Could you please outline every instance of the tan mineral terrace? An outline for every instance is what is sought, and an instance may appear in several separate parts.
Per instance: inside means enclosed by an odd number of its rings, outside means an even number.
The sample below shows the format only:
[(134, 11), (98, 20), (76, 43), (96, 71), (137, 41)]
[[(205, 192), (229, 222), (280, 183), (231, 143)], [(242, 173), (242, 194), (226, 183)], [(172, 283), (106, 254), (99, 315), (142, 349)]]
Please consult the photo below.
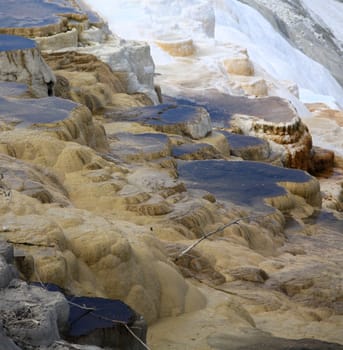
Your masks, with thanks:
[[(335, 350), (343, 343), (343, 266), (342, 169), (339, 156), (333, 168), (325, 152), (317, 157), (324, 165), (325, 170), (318, 179), (301, 170), (283, 167), (311, 169), (313, 151), (311, 133), (290, 102), (276, 96), (259, 97), (246, 95), (234, 96), (211, 90), (197, 95), (191, 75), (198, 67), (192, 66), (193, 57), (203, 54), (201, 46), (177, 59), (190, 74), (179, 80), (181, 72), (171, 70), (167, 75), (171, 92), (176, 85), (192, 101), (185, 105), (178, 99), (164, 97), (164, 104), (157, 104), (157, 95), (162, 96), (154, 83), (154, 65), (147, 44), (122, 40), (110, 32), (103, 22), (86, 21), (87, 16), (79, 6), (75, 14), (60, 18), (41, 30), (19, 31), (26, 36), (40, 35), (43, 55), (35, 48), (30, 64), (36, 68), (27, 72), (28, 61), (13, 59), (11, 67), (26, 74), (0, 83), (0, 237), (14, 245), (20, 277), (25, 280), (55, 283), (71, 294), (121, 299), (144, 317), (148, 325), (147, 345), (152, 349), (205, 350), (282, 349), (307, 343), (308, 348), (320, 349), (318, 341), (330, 342)], [(227, 74), (233, 84), (242, 85), (243, 77), (257, 78), (246, 51), (236, 49), (226, 61)], [(322, 106), (313, 106), (318, 112), (318, 126), (333, 114), (337, 126), (341, 115)], [(235, 153), (239, 145), (230, 144), (231, 132), (239, 132), (248, 148), (245, 152)], [(61, 51), (59, 35), (77, 31), (78, 48), (73, 40)], [(250, 145), (257, 147), (256, 137), (261, 137), (261, 160), (252, 159)], [(53, 97), (44, 97), (48, 87), (42, 77), (47, 71), (53, 83)], [(44, 93), (40, 98), (31, 98), (36, 81)], [(185, 44), (194, 49), (191, 42), (173, 40), (172, 51)], [(199, 88), (214, 76), (204, 69)], [(233, 71), (232, 64), (236, 57), (244, 67), (243, 71)], [(10, 55), (4, 54), (7, 58), (20, 54), (20, 48)], [(45, 35), (47, 29), (55, 31), (51, 37)], [(206, 92), (213, 98), (209, 103), (206, 99)]]

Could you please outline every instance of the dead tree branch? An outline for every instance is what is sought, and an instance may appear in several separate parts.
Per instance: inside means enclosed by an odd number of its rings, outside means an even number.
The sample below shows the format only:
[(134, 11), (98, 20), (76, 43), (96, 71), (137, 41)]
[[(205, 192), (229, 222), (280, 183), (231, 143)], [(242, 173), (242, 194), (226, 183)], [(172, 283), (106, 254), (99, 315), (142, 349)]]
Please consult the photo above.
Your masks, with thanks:
[(239, 223), (241, 221), (249, 219), (250, 220), (256, 218), (260, 218), (268, 216), (269, 214), (266, 215), (248, 216), (236, 219), (220, 227), (213, 231), (209, 232), (205, 234), (200, 238), (185, 249), (175, 258), (176, 261), (187, 253), (199, 244), (204, 240), (213, 235), (217, 233), (222, 231), (228, 227)]

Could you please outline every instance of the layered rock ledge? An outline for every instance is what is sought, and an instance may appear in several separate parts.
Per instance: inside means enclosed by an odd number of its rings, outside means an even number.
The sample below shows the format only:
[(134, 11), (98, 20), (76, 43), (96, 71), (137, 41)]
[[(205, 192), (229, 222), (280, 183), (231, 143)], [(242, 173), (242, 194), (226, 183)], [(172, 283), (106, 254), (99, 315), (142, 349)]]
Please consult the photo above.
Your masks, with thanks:
[[(30, 99), (29, 87), (16, 82), (0, 84), (1, 113), (0, 122), (0, 236), (15, 246), (19, 276), (26, 281), (52, 283), (79, 297), (120, 299), (142, 315), (149, 325), (148, 344), (154, 348), (225, 349), (229, 346), (237, 349), (268, 346), (277, 347), (342, 349), (342, 280), (341, 223), (338, 211), (329, 213), (320, 209), (321, 195), (318, 181), (303, 171), (243, 160), (258, 154), (265, 162), (310, 168), (304, 159), (313, 153), (307, 130), (289, 104), (277, 98), (257, 99), (219, 95), (211, 101), (194, 98), (193, 102), (173, 100), (157, 106), (151, 106), (157, 96), (153, 90), (153, 64), (146, 44), (126, 42), (109, 33), (104, 25), (83, 8), (76, 6), (75, 13), (60, 19), (67, 26), (37, 40), (57, 78), (53, 90), (58, 97)], [(43, 338), (57, 349), (68, 349), (69, 343), (58, 340), (59, 324), (56, 320), (50, 333), (57, 339)], [(16, 328), (12, 323), (10, 329), (1, 329), (0, 336), (12, 350), (18, 348), (9, 337)], [(6, 286), (13, 276), (13, 268), (3, 263), (1, 283)], [(61, 8), (61, 3), (40, 1), (38, 8)], [(115, 348), (119, 346), (100, 342), (99, 332), (94, 336), (97, 346)], [(189, 246), (211, 232), (201, 243), (184, 253)], [(236, 126), (230, 123), (239, 115), (245, 116)], [(27, 295), (28, 286), (22, 281), (18, 285)], [(247, 133), (232, 137), (227, 130)], [(261, 136), (264, 140), (257, 142), (249, 133)], [(72, 345), (77, 349), (90, 349), (83, 345)], [(63, 52), (49, 52), (60, 48), (64, 43)], [(246, 117), (254, 122), (247, 126)], [(41, 345), (34, 343), (31, 347), (36, 349)], [(110, 331), (109, 338), (118, 334)]]

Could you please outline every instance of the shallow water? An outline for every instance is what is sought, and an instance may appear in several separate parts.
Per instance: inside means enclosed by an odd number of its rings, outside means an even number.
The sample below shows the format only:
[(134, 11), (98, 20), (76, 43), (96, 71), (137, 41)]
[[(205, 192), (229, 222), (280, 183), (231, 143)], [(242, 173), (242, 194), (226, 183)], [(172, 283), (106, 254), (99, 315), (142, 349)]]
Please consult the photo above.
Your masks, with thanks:
[(274, 197), (286, 194), (286, 190), (277, 183), (283, 182), (292, 182), (303, 183), (308, 181), (312, 177), (305, 172), (298, 170), (278, 167), (259, 162), (243, 161), (208, 160), (202, 161), (179, 162), (178, 167), (180, 179), (186, 182), (188, 188), (206, 190), (213, 194), (220, 200), (232, 202), (238, 205), (249, 206), (257, 209), (261, 209), (265, 208), (264, 199)]
[(73, 109), (79, 105), (71, 101), (64, 99), (54, 97), (50, 97), (38, 99), (22, 99), (18, 100), (14, 99), (7, 99), (0, 96), (0, 120), (2, 120), (18, 127), (26, 127), (38, 123), (50, 123), (62, 120), (68, 117)]
[(0, 0), (1, 18), (0, 27), (14, 28), (19, 27), (39, 27), (51, 24), (59, 23), (61, 20), (60, 14), (71, 13), (79, 13), (79, 11), (73, 7), (70, 1), (66, 0), (59, 1), (53, 0), (34, 1), (30, 0), (12, 1)]
[(10, 35), (0, 34), (0, 51), (10, 51), (22, 49), (26, 49), (35, 48), (36, 44), (34, 40), (32, 40), (22, 37), (14, 35)]

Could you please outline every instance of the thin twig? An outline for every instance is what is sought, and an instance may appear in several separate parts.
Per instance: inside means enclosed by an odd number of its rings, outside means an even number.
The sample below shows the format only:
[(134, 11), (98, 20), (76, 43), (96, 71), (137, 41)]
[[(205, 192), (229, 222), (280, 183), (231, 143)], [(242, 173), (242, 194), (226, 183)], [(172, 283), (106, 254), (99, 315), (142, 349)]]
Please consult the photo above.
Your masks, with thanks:
[(44, 244), (36, 243), (26, 242), (22, 242), (14, 241), (7, 239), (7, 242), (11, 244), (24, 245), (29, 246), (33, 246), (49, 248), (54, 248), (57, 246), (54, 244)]
[(238, 223), (243, 220), (256, 218), (265, 217), (271, 214), (265, 214), (267, 215), (248, 216), (237, 219), (234, 220), (220, 227), (213, 231), (209, 232), (205, 234), (199, 239), (193, 243), (188, 247), (182, 251), (181, 252), (175, 259), (176, 261), (195, 247), (202, 242), (202, 241), (215, 234), (222, 231), (228, 227)]

